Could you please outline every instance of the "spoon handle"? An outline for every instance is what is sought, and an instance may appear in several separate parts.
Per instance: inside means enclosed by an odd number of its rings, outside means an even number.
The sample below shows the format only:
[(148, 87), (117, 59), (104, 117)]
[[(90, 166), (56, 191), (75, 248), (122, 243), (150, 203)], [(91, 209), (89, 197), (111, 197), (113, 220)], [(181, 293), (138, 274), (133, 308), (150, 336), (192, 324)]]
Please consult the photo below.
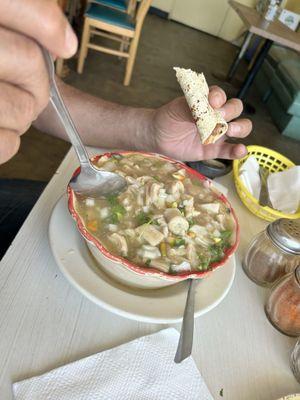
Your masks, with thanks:
[(50, 90), (50, 99), (51, 103), (56, 111), (74, 148), (79, 159), (81, 165), (90, 164), (89, 158), (85, 148), (82, 142), (79, 134), (67, 109), (57, 87), (55, 80), (55, 73), (54, 64), (51, 56), (47, 50), (43, 47), (41, 48), (48, 72), (49, 76)]
[(174, 359), (175, 363), (180, 363), (186, 358), (191, 355), (192, 347), (193, 343), (194, 321), (194, 311), (195, 293), (195, 289), (198, 282), (193, 279), (189, 279), (189, 287), (183, 318), (180, 336), (176, 354)]

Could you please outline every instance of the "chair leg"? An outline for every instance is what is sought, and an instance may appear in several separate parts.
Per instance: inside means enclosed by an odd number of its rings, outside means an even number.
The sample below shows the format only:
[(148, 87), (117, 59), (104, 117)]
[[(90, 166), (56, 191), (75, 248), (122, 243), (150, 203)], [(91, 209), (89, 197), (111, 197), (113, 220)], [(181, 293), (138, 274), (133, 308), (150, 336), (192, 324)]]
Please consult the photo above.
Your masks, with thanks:
[(62, 77), (63, 73), (64, 61), (62, 58), (58, 58), (56, 61), (56, 74), (58, 77)]
[(125, 85), (123, 86), (129, 86), (131, 79), (132, 74), (135, 61), (136, 55), (139, 39), (139, 37), (134, 37), (131, 42), (129, 52), (129, 57), (127, 61), (126, 68), (126, 70), (123, 84)]
[[(122, 52), (124, 52), (125, 48), (125, 43), (126, 37), (124, 36), (122, 36), (122, 42), (120, 44), (120, 49), (118, 49)], [(124, 57), (119, 56), (118, 59), (120, 60)]]
[(125, 36), (124, 51), (127, 51), (130, 45), (130, 38), (126, 37)]
[(77, 71), (80, 75), (83, 71), (84, 64), (86, 56), (87, 56), (88, 48), (87, 46), (89, 41), (90, 33), (90, 28), (88, 20), (86, 18), (84, 25), (84, 27), (81, 41), (81, 45), (79, 55), (77, 70)]

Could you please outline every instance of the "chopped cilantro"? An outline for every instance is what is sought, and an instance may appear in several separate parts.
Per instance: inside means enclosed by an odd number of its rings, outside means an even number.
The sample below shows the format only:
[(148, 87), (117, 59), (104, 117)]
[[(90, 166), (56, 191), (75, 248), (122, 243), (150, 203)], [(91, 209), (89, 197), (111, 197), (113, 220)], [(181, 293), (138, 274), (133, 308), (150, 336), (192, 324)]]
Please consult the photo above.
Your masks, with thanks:
[(152, 219), (150, 222), (150, 224), (157, 225), (159, 225), (158, 220), (156, 219)]
[(175, 238), (173, 246), (175, 247), (179, 247), (183, 245), (185, 245), (185, 240), (182, 238)]
[(231, 237), (232, 233), (230, 230), (225, 230), (220, 232), (220, 236), (222, 240), (227, 239), (229, 239)]
[(107, 218), (108, 222), (110, 223), (117, 224), (123, 218), (126, 213), (126, 209), (119, 203), (118, 198), (116, 195), (109, 195), (108, 197), (107, 195), (107, 200), (110, 206), (111, 215)]
[(151, 223), (152, 217), (152, 215), (148, 213), (141, 211), (136, 217), (138, 226), (148, 223)]
[(220, 237), (221, 241), (210, 246), (209, 248), (211, 256), (211, 258), (210, 262), (213, 263), (219, 262), (224, 256), (224, 250), (230, 247), (231, 245), (229, 240), (232, 234), (232, 232), (228, 230), (224, 230), (226, 231), (222, 231)]
[(113, 206), (112, 209), (113, 213), (124, 215), (126, 213), (126, 209), (120, 204), (117, 204)]
[(222, 388), (219, 393), (220, 396), (223, 397), (223, 393), (224, 389)]
[(123, 156), (119, 154), (113, 154), (111, 157), (114, 159), (119, 160), (123, 158)]
[(111, 215), (108, 217), (107, 217), (105, 221), (109, 224), (118, 224), (119, 220), (117, 216), (118, 215), (113, 214)]
[(189, 220), (188, 218), (189, 228), (190, 228), (196, 223), (194, 221), (191, 217)]
[(124, 215), (124, 213), (118, 212), (112, 212), (112, 213), (106, 220), (108, 223), (117, 224), (120, 222)]
[(202, 254), (201, 254), (197, 257), (199, 258), (199, 262), (198, 269), (201, 270), (207, 270), (209, 266), (211, 261), (210, 257)]
[(108, 195), (106, 198), (110, 206), (112, 206), (119, 203), (118, 200), (118, 199), (117, 195)]
[(180, 205), (179, 204), (178, 208), (180, 212), (184, 215), (185, 207), (186, 206)]
[(150, 266), (151, 260), (152, 259), (147, 259), (145, 262), (145, 264), (148, 268)]
[(223, 258), (224, 254), (223, 251), (223, 247), (222, 243), (220, 244), (215, 244), (210, 246), (209, 248), (211, 256), (211, 260), (210, 261), (211, 263), (215, 263), (219, 261)]

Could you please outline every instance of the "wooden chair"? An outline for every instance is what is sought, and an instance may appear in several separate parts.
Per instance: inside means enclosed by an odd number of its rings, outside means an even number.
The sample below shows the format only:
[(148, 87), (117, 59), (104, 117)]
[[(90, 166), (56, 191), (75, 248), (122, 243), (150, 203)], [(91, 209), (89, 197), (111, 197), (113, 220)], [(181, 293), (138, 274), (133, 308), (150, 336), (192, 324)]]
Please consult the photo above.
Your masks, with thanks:
[[(72, 22), (76, 15), (77, 8), (80, 6), (84, 7), (87, 5), (86, 4), (85, 0), (57, 0), (58, 5), (59, 5), (64, 13), (67, 14), (69, 22), (72, 23)], [(69, 69), (64, 64), (64, 59), (60, 58), (56, 58), (56, 73), (59, 77), (64, 78), (68, 73)]]
[[(79, 74), (83, 72), (84, 63), (88, 53), (88, 49), (92, 49), (117, 56), (127, 58), (126, 70), (123, 84), (127, 87), (130, 83), (135, 59), (143, 22), (151, 4), (151, 0), (141, 0), (140, 4), (137, 11), (134, 16), (117, 10), (110, 7), (106, 7), (99, 4), (91, 3), (88, 8), (85, 14), (85, 19), (77, 70)], [(90, 42), (91, 35), (98, 35), (121, 43), (120, 51), (95, 44)], [(124, 50), (129, 46), (129, 51)]]
[(117, 10), (120, 11), (129, 13), (129, 8), (131, 8), (131, 6), (132, 0), (128, 1), (124, 0), (92, 0), (88, 1), (91, 3), (95, 3), (100, 5), (112, 8)]

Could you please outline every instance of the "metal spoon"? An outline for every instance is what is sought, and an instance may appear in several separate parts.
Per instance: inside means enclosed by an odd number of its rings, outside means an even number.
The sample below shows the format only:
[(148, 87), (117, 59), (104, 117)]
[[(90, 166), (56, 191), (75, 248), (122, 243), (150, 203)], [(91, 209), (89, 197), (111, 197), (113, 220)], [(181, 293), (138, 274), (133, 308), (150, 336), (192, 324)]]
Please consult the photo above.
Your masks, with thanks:
[(42, 49), (43, 54), (49, 75), (50, 91), (50, 100), (60, 119), (80, 161), (81, 169), (79, 174), (71, 179), (70, 184), (71, 187), (75, 192), (84, 196), (91, 197), (106, 196), (110, 194), (117, 194), (126, 188), (127, 184), (125, 179), (118, 174), (106, 171), (101, 171), (94, 167), (90, 161), (86, 150), (82, 142), (79, 134), (67, 109), (60, 94), (55, 81), (55, 73), (54, 64), (51, 56), (47, 50), (43, 48)]
[(176, 354), (174, 359), (175, 363), (181, 363), (185, 359), (191, 355), (192, 348), (193, 344), (194, 320), (194, 313), (195, 291), (196, 286), (198, 283), (198, 281), (194, 279), (189, 279), (189, 286), (185, 308), (183, 318), (180, 336)]

